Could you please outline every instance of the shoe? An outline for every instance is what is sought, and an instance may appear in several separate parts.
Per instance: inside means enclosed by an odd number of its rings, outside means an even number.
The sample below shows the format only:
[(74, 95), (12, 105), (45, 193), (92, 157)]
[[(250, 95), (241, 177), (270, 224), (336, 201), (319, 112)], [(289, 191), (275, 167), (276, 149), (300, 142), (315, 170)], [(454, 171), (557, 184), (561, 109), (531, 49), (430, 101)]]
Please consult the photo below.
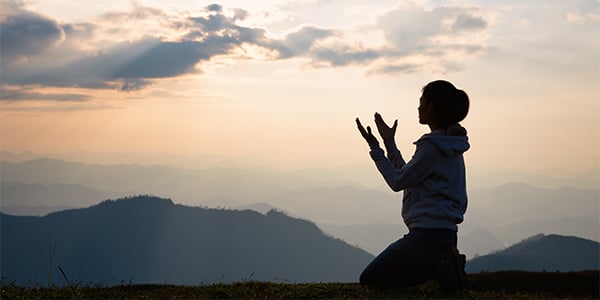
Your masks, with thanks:
[(435, 278), (440, 285), (441, 290), (447, 293), (456, 293), (464, 290), (467, 282), (467, 278), (465, 270), (466, 256), (459, 253), (455, 247), (451, 247), (443, 252), (438, 259), (438, 266), (436, 272)]

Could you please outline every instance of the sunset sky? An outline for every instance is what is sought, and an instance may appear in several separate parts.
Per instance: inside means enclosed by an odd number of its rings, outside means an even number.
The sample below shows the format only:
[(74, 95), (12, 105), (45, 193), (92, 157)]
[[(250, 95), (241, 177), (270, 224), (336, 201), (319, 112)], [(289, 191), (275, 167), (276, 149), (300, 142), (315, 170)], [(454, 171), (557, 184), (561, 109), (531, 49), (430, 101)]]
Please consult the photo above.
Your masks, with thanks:
[(417, 123), (417, 107), (421, 89), (428, 81), (445, 78), (470, 94), (472, 110), (463, 124), (467, 129), (472, 147), (466, 155), (468, 167), (543, 172), (597, 172), (599, 168), (600, 70), (600, 1), (523, 1), (519, 0), (477, 1), (311, 1), (123, 1), (119, 0), (73, 1), (61, 0), (3, 1), (0, 8), (1, 58), (0, 149), (13, 152), (32, 151), (39, 154), (98, 153), (122, 153), (214, 157), (286, 170), (357, 165), (370, 166), (367, 147), (356, 129), (354, 119), (359, 116), (364, 124), (373, 125), (373, 112), (380, 112), (389, 123), (398, 118), (397, 144), (408, 158), (414, 150), (412, 143), (429, 129)]

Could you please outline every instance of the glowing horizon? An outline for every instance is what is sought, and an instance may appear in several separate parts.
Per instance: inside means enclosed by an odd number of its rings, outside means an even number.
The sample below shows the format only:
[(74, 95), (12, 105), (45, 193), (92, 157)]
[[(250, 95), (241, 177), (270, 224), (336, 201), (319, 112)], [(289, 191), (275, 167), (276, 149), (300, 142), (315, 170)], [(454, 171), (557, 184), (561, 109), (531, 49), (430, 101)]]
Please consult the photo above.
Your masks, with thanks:
[(88, 5), (50, 0), (34, 2), (2, 1), (1, 19), (2, 41), (2, 94), (0, 104), (0, 150), (15, 152), (56, 153), (97, 152), (219, 156), (242, 160), (253, 157), (280, 168), (370, 165), (366, 147), (354, 125), (355, 116), (371, 126), (373, 113), (379, 111), (387, 121), (399, 120), (397, 143), (407, 158), (413, 153), (412, 142), (428, 130), (417, 123), (416, 107), (422, 86), (433, 79), (445, 78), (468, 93), (473, 105), (465, 123), (473, 147), (465, 156), (470, 167), (536, 171), (552, 169), (579, 171), (599, 168), (599, 39), (594, 39), (600, 20), (599, 1), (547, 2), (541, 11), (538, 3), (518, 1), (470, 1), (468, 6), (456, 1), (379, 2), (367, 1), (270, 1), (249, 7), (238, 1), (191, 3), (184, 1), (139, 1), (123, 5), (121, 1), (98, 1)]

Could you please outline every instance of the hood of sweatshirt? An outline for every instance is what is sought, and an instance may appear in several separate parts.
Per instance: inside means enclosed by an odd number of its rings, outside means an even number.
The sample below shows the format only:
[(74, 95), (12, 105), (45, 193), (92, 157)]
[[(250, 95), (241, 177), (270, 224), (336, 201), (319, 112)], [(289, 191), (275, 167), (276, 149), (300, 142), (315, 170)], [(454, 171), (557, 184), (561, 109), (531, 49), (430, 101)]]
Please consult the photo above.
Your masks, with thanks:
[(453, 128), (452, 131), (448, 130), (438, 131), (423, 135), (415, 144), (417, 144), (425, 141), (429, 141), (435, 145), (446, 157), (452, 157), (463, 154), (465, 152), (470, 148), (470, 144), (469, 144), (465, 129), (459, 125), (454, 125), (460, 128)]

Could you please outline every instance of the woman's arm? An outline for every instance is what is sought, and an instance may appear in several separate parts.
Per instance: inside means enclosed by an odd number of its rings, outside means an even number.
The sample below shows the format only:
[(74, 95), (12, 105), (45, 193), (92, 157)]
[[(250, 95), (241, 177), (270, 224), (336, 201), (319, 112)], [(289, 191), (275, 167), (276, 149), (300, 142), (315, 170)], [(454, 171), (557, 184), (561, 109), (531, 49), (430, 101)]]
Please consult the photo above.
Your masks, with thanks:
[(393, 137), (392, 138), (386, 139), (385, 138), (383, 142), (387, 153), (387, 157), (394, 167), (398, 169), (402, 168), (406, 163), (396, 145)]
[(384, 156), (384, 151), (379, 147), (379, 143), (373, 134), (369, 126), (365, 129), (357, 117), (356, 121), (359, 131), (371, 148), (370, 154), (380, 172), (391, 189), (395, 191), (399, 191), (415, 185), (423, 181), (428, 176), (439, 159), (438, 151), (432, 143), (428, 141), (421, 141), (417, 143), (417, 147), (414, 157), (407, 163), (405, 163), (393, 139), (397, 123), (392, 127), (387, 127), (379, 114), (376, 114), (376, 120), (380, 133), (384, 138), (384, 142), (388, 151), (388, 157)]
[(407, 163), (398, 168), (387, 158), (386, 158), (382, 149), (374, 149), (370, 151), (370, 154), (380, 172), (391, 189), (397, 192), (418, 184), (424, 180), (430, 175), (439, 159), (439, 152), (431, 142), (427, 141), (422, 141), (417, 144), (417, 148), (415, 154), (411, 160)]

